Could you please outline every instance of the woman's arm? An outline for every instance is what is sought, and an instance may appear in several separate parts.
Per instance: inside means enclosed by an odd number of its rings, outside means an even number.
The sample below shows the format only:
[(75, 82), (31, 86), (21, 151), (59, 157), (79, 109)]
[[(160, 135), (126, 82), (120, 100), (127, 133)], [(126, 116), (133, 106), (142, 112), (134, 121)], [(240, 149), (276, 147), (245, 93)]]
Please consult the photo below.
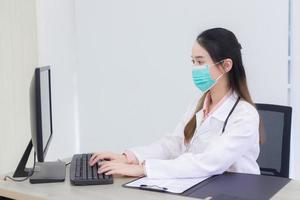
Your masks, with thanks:
[(125, 152), (131, 163), (132, 161), (133, 154), (136, 159), (132, 162), (134, 163), (139, 163), (141, 164), (144, 160), (149, 159), (173, 159), (179, 156), (181, 152), (181, 144), (183, 139), (181, 136), (175, 135), (169, 135), (165, 136), (159, 140), (149, 145), (131, 148), (126, 151)]
[(259, 118), (256, 110), (254, 109), (241, 111), (231, 119), (227, 126), (226, 131), (219, 137), (212, 141), (203, 153), (199, 154), (185, 153), (173, 160), (169, 160), (147, 159), (145, 163), (145, 167), (148, 178), (187, 178), (209, 176), (223, 173), (247, 151), (252, 147), (258, 143), (259, 134), (258, 131)]

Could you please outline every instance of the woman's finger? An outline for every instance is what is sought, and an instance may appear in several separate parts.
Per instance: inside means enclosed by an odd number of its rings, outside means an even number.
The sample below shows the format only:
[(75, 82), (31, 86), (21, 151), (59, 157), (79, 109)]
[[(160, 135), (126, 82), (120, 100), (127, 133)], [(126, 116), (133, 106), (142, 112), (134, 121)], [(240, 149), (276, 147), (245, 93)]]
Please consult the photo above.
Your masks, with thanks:
[(123, 174), (122, 174), (121, 170), (111, 170), (107, 172), (106, 171), (105, 175), (114, 175), (112, 174), (125, 175)]
[(120, 163), (115, 163), (109, 162), (111, 163), (107, 163), (99, 168), (98, 172), (101, 173), (102, 173), (113, 170), (120, 169), (124, 168), (124, 165)]
[[(108, 159), (112, 159), (112, 156), (108, 154), (102, 153), (103, 154), (99, 154), (95, 156), (93, 160), (92, 159), (90, 165), (94, 165), (96, 163), (100, 160)], [(102, 162), (106, 162), (108, 161), (104, 161)]]
[(90, 162), (91, 160), (90, 165), (92, 166), (100, 160), (102, 159), (103, 155), (101, 154), (97, 154), (94, 158), (93, 156), (93, 160), (91, 157)]
[(90, 166), (91, 164), (95, 158), (99, 153), (94, 153), (91, 157), (89, 161)]
[(109, 166), (101, 166), (98, 170), (99, 173), (102, 173), (107, 171), (112, 167), (108, 165)]
[(100, 165), (99, 169), (103, 169), (110, 166), (118, 166), (123, 164), (116, 162), (107, 161), (105, 162), (101, 165)]
[(103, 173), (116, 169), (120, 168), (119, 167), (115, 165), (109, 165), (105, 166), (97, 171), (100, 173)]

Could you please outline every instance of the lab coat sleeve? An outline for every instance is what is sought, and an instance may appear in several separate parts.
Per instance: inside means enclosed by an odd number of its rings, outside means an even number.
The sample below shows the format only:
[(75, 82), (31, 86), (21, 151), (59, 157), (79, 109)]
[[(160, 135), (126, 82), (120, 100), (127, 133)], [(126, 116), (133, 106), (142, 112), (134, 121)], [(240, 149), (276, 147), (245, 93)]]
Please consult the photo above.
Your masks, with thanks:
[(197, 154), (185, 153), (172, 160), (167, 160), (149, 159), (145, 161), (145, 167), (148, 178), (181, 178), (204, 177), (223, 173), (225, 171), (247, 151), (257, 143), (259, 138), (258, 129), (259, 119), (257, 111), (254, 109), (244, 109), (243, 111), (239, 111), (238, 115), (232, 115), (228, 122), (225, 133), (215, 138), (208, 146), (203, 153)]
[(187, 122), (191, 117), (196, 105), (198, 101), (201, 96), (197, 95), (188, 107), (187, 110), (173, 132), (170, 134), (163, 137), (157, 141), (149, 145), (131, 148), (127, 150), (131, 151), (135, 155), (139, 162), (140, 163), (147, 159), (173, 159), (179, 156), (181, 153), (182, 144), (184, 139), (184, 135), (183, 133), (185, 126)]
[(132, 148), (131, 147), (128, 151), (132, 152), (134, 154), (140, 164), (141, 163), (147, 159), (169, 159), (176, 158), (180, 153), (180, 146), (182, 139), (180, 136), (174, 135), (167, 135), (165, 136), (159, 140), (151, 144), (144, 146), (143, 146)]

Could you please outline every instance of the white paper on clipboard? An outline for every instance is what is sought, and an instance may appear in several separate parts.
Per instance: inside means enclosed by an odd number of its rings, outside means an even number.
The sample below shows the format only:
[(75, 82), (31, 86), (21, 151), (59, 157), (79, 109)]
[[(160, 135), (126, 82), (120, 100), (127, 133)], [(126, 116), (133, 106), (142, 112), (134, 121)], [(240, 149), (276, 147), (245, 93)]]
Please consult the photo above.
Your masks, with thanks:
[(149, 190), (154, 189), (158, 191), (162, 191), (179, 194), (182, 193), (193, 186), (205, 180), (210, 177), (194, 178), (182, 179), (152, 179), (145, 177), (133, 181), (126, 184), (124, 186), (131, 187), (141, 188), (141, 186), (146, 186)]

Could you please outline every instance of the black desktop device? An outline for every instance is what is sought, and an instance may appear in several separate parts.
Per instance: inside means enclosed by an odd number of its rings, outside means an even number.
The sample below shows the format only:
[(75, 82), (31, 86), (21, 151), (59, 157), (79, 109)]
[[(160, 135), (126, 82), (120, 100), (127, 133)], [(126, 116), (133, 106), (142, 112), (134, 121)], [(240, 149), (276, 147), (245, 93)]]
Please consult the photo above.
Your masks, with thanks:
[(103, 173), (100, 174), (96, 171), (98, 171), (98, 163), (97, 163), (93, 166), (89, 166), (88, 162), (93, 154), (88, 153), (90, 154), (75, 154), (72, 159), (70, 167), (70, 180), (73, 185), (92, 185), (107, 184), (111, 184), (113, 183), (113, 179), (112, 175), (106, 175)]
[[(56, 162), (44, 162), (47, 151), (53, 134), (52, 117), (51, 87), (51, 79), (50, 66), (45, 67), (37, 68), (36, 67), (35, 72), (30, 85), (30, 110), (31, 132), (31, 139), (12, 177), (26, 177), (30, 176), (30, 182), (33, 183), (56, 182), (63, 181), (65, 180), (65, 163), (60, 161)], [(34, 147), (34, 161), (37, 157), (38, 162), (33, 164), (35, 164), (33, 169), (26, 168), (26, 164), (30, 155), (32, 147)]]
[[(51, 90), (51, 71), (49, 66), (38, 68), (36, 68), (30, 86), (30, 109), (31, 131), (31, 139), (12, 177), (30, 177), (30, 183), (60, 182), (65, 180), (66, 170), (66, 163), (61, 161), (53, 162), (45, 162), (45, 158), (53, 133), (52, 111)], [(92, 154), (75, 154), (70, 164), (70, 180), (73, 185), (82, 185), (109, 184), (113, 183), (113, 177), (97, 173), (98, 169), (98, 163), (93, 166), (89, 166), (88, 161)], [(33, 169), (26, 168), (26, 164), (30, 155), (30, 152), (34, 146), (34, 165)], [(35, 161), (37, 157), (38, 162)]]

